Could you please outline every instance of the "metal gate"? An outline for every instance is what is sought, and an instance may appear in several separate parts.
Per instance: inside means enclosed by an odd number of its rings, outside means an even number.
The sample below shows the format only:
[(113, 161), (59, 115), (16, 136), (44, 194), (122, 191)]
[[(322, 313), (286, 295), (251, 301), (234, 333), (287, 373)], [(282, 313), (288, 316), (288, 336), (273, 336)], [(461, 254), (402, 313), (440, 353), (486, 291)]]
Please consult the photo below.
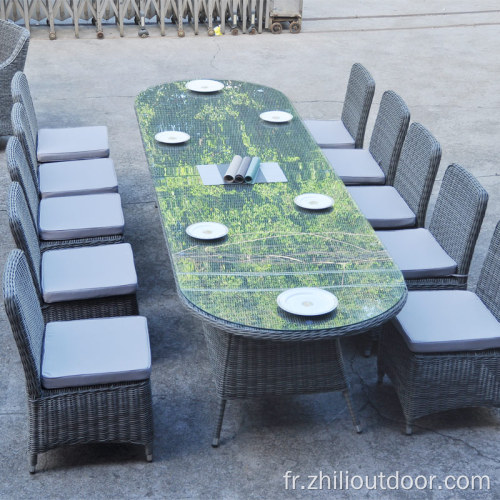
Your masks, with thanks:
[(299, 32), (302, 12), (302, 0), (0, 0), (0, 18), (17, 22), (24, 21), (25, 26), (29, 28), (32, 21), (47, 21), (50, 39), (56, 39), (57, 21), (71, 21), (74, 26), (75, 36), (79, 37), (80, 21), (90, 21), (95, 25), (97, 38), (104, 38), (103, 21), (114, 21), (119, 29), (120, 35), (124, 37), (124, 24), (135, 22), (138, 26), (138, 35), (146, 38), (149, 34), (147, 26), (153, 22), (159, 25), (161, 35), (165, 35), (168, 25), (174, 27), (181, 38), (189, 27), (195, 35), (200, 32), (200, 26), (210, 36), (215, 35), (215, 28), (218, 24), (221, 33), (225, 33), (228, 27), (231, 34), (246, 33), (250, 34), (261, 33), (265, 27), (275, 33), (281, 32), (281, 22), (290, 22), (290, 32)]

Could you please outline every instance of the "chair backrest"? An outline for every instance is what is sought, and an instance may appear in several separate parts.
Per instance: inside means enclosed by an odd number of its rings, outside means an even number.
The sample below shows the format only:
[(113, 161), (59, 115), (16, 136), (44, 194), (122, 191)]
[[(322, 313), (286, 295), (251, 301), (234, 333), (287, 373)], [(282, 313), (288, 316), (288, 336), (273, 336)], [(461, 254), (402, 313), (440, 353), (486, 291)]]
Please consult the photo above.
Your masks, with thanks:
[(10, 137), (8, 141), (6, 150), (7, 164), (11, 179), (22, 186), (25, 197), (28, 204), (34, 225), (37, 226), (39, 213), (39, 197), (37, 188), (34, 184), (32, 175), (22, 146), (17, 137)]
[(429, 226), (429, 230), (449, 256), (453, 258), (458, 265), (457, 274), (467, 276), (473, 253), (487, 206), (488, 194), (474, 176), (458, 164), (452, 164), (446, 169)]
[(418, 123), (412, 123), (404, 141), (394, 179), (393, 186), (404, 199), (417, 218), (417, 227), (423, 227), (425, 223), (425, 218), (430, 197), (441, 158), (441, 148), (439, 143), (425, 127)]
[(13, 133), (18, 139), (22, 145), (29, 164), (35, 185), (38, 187), (38, 162), (36, 152), (36, 145), (33, 140), (28, 118), (24, 106), (20, 103), (15, 103), (12, 108), (11, 118)]
[(12, 99), (14, 103), (21, 103), (24, 107), (28, 120), (33, 141), (35, 145), (37, 144), (38, 124), (31, 94), (28, 82), (26, 76), (22, 71), (17, 71), (12, 79), (11, 86)]
[(0, 20), (0, 135), (12, 135), (12, 129), (10, 113), (13, 103), (10, 86), (12, 78), (16, 71), (23, 70), (29, 45), (29, 31), (11, 22)]
[(394, 92), (389, 90), (383, 94), (370, 141), (369, 150), (371, 155), (377, 162), (383, 171), (386, 177), (386, 184), (391, 185), (393, 184), (395, 174), (404, 140), (408, 129), (410, 118), (410, 112), (405, 102), (399, 95)]
[(13, 60), (28, 45), (30, 36), (28, 30), (12, 22), (0, 20), (0, 67), (4, 65), (7, 61)]
[(341, 119), (344, 125), (355, 141), (355, 148), (362, 148), (363, 146), (365, 132), (369, 113), (372, 102), (375, 89), (375, 82), (371, 75), (361, 63), (356, 63), (352, 66), (348, 83), (342, 112)]
[(10, 228), (17, 246), (25, 253), (35, 285), (41, 297), (41, 253), (37, 231), (35, 227), (21, 186), (16, 182), (12, 182), (9, 190), (8, 213)]
[(498, 222), (495, 229), (479, 278), (476, 288), (476, 293), (500, 322), (500, 222)]
[(44, 321), (36, 291), (24, 253), (20, 249), (15, 249), (9, 254), (4, 268), (3, 285), (4, 305), (18, 349), (24, 369), (28, 396), (33, 399), (39, 397), (41, 393), (41, 364), (44, 330)]

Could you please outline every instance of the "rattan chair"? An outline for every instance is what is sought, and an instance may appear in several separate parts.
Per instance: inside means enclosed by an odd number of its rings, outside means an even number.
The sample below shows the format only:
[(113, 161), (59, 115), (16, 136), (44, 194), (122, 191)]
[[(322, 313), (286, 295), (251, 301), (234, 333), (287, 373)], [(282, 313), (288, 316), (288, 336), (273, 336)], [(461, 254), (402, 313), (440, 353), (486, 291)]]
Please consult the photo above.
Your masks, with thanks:
[[(145, 318), (135, 317), (98, 319), (44, 324), (44, 320), (27, 261), (21, 250), (13, 250), (7, 259), (3, 281), (4, 305), (25, 371), (28, 406), (29, 432), (28, 446), (30, 472), (35, 473), (38, 454), (63, 446), (76, 444), (118, 442), (145, 445), (147, 461), (152, 461), (153, 422), (150, 378), (150, 360), (149, 343)], [(100, 349), (99, 372), (89, 373), (85, 353)], [(57, 366), (59, 354), (79, 364), (66, 368)], [(122, 330), (116, 335), (109, 337), (111, 326)], [(116, 337), (120, 337), (120, 349), (112, 349), (117, 343)], [(131, 330), (127, 338), (119, 333), (124, 333), (124, 329)], [(92, 358), (92, 369), (96, 368), (96, 359)], [(93, 334), (91, 339), (85, 339), (82, 335)], [(61, 335), (68, 336), (67, 341), (61, 340)], [(128, 361), (123, 360), (124, 351), (128, 356)], [(121, 360), (112, 358), (121, 355)], [(142, 327), (137, 331), (137, 324)], [(92, 340), (96, 345), (89, 345)]]
[(425, 127), (417, 123), (413, 123), (410, 127), (404, 141), (394, 179), (393, 186), (352, 186), (347, 189), (356, 202), (362, 212), (375, 229), (395, 229), (413, 227), (422, 227), (425, 222), (425, 217), (432, 189), (441, 158), (441, 149), (439, 143)]
[(38, 123), (27, 80), (23, 72), (18, 72), (13, 76), (11, 87), (12, 98), (14, 102), (22, 104), (26, 110), (33, 141), (36, 146), (36, 154), (38, 161), (43, 163), (48, 162), (68, 161), (101, 158), (107, 158), (109, 154), (109, 148), (107, 127), (103, 126), (78, 127), (74, 128), (39, 128)]
[(0, 20), (0, 135), (12, 135), (11, 117), (10, 115), (13, 103), (11, 92), (11, 82), (15, 73), (24, 69), (25, 62), (28, 49), (30, 35), (27, 30), (11, 22)]
[[(123, 242), (123, 214), (120, 200), (117, 194), (104, 194), (48, 198), (40, 200), (21, 144), (16, 137), (11, 137), (6, 145), (7, 163), (11, 179), (21, 185), (40, 241), (40, 247), (42, 251), (50, 249)], [(110, 205), (113, 213), (109, 215), (104, 210)], [(90, 214), (86, 213), (85, 206), (90, 210)]]
[(399, 95), (392, 91), (387, 91), (383, 94), (370, 142), (369, 149), (326, 149), (322, 150), (334, 170), (346, 185), (392, 185), (404, 140), (408, 129), (410, 118), (410, 112), (405, 102)]
[(445, 173), (428, 229), (423, 228), (392, 231), (379, 231), (377, 234), (389, 253), (405, 276), (407, 286), (411, 290), (452, 289), (466, 289), (469, 269), (472, 256), (487, 206), (488, 194), (472, 174), (456, 163), (448, 167)]
[(60, 162), (38, 163), (36, 151), (36, 136), (33, 140), (27, 109), (20, 103), (15, 103), (12, 109), (11, 117), (13, 133), (21, 143), (25, 151), (25, 155), (31, 170), (33, 180), (41, 198), (45, 198), (61, 196), (112, 193), (118, 192), (118, 184), (113, 161), (109, 158), (99, 158), (87, 160), (79, 160)]
[(406, 421), (406, 433), (411, 435), (414, 419), (446, 410), (468, 407), (500, 407), (500, 222), (496, 227), (478, 282), (475, 294), (466, 290), (416, 291), (410, 292), (406, 304), (395, 320), (384, 328), (380, 339), (378, 365), (379, 383), (386, 373), (393, 383), (401, 403)]
[(354, 63), (351, 69), (341, 116), (341, 120), (305, 120), (304, 123), (317, 143), (322, 148), (362, 148), (369, 113), (375, 89), (375, 82), (369, 72), (360, 63)]
[(42, 255), (40, 248), (38, 238), (21, 186), (17, 182), (12, 182), (9, 194), (8, 212), (10, 228), (17, 246), (24, 251), (41, 301), (44, 305), (43, 310), (46, 321), (68, 320), (95, 317), (137, 315), (138, 309), (136, 297), (137, 279), (131, 246), (127, 243), (45, 250)]

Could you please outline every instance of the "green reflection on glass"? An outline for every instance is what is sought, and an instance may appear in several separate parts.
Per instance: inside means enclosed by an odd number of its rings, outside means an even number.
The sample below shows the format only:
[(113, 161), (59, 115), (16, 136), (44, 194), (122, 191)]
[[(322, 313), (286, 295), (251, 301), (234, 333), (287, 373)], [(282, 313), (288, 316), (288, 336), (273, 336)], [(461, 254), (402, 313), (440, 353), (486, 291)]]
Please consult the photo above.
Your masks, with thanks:
[[(180, 291), (195, 305), (216, 317), (251, 327), (280, 330), (322, 329), (350, 325), (376, 317), (398, 303), (405, 292), (403, 277), (384, 249), (370, 226), (352, 201), (343, 184), (334, 173), (287, 98), (276, 90), (254, 84), (225, 80), (225, 89), (214, 94), (197, 94), (187, 90), (183, 81), (147, 89), (136, 99), (136, 110), (145, 150), (156, 191), (161, 216)], [(197, 165), (229, 163), (235, 154), (261, 157), (262, 162), (278, 162), (289, 182), (283, 183), (223, 186), (204, 186), (198, 173)], [(314, 319), (296, 317), (279, 310), (275, 298), (285, 289), (304, 286), (324, 288), (338, 296), (339, 304), (336, 314)], [(186, 226), (201, 221), (221, 222), (229, 228), (229, 234), (220, 242), (200, 242), (185, 234)], [(335, 199), (333, 209), (315, 212), (298, 208), (293, 201), (297, 195), (310, 192), (326, 194)], [(186, 144), (172, 146), (155, 142), (154, 135), (163, 130), (181, 130), (192, 137)], [(290, 123), (276, 125), (263, 122), (258, 116), (269, 109), (287, 111), (295, 117)]]

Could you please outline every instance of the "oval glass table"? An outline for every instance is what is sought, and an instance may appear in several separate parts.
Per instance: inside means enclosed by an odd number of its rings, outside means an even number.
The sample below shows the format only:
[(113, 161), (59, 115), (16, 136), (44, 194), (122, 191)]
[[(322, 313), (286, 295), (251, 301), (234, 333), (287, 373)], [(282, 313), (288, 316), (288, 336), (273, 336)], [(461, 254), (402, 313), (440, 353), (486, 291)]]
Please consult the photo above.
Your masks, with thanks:
[[(180, 299), (190, 311), (201, 319), (220, 403), (213, 445), (218, 445), (226, 401), (230, 399), (342, 390), (358, 432), (360, 427), (351, 405), (339, 339), (343, 336), (364, 332), (381, 325), (396, 315), (404, 304), (407, 292), (403, 276), (306, 129), (289, 100), (278, 90), (256, 84), (223, 80), (224, 88), (215, 92), (192, 92), (183, 80), (146, 89), (136, 98), (136, 112), (147, 159), (154, 184), (166, 242)], [(206, 169), (229, 164), (235, 155), (257, 157), (264, 163), (276, 163), (284, 176), (280, 182), (204, 185), (201, 175)], [(282, 292), (301, 287), (319, 288), (334, 293), (339, 305), (331, 313), (318, 316), (302, 316), (287, 312), (278, 306), (277, 298)], [(227, 235), (215, 240), (196, 239), (186, 233), (186, 227), (199, 222), (215, 222), (227, 226)], [(333, 206), (322, 210), (312, 210), (295, 205), (294, 198), (307, 193), (326, 195), (334, 200)], [(180, 131), (190, 135), (185, 143), (167, 144), (155, 140), (155, 135), (165, 131)], [(259, 118), (265, 111), (284, 111), (293, 116), (289, 122), (271, 123)]]

